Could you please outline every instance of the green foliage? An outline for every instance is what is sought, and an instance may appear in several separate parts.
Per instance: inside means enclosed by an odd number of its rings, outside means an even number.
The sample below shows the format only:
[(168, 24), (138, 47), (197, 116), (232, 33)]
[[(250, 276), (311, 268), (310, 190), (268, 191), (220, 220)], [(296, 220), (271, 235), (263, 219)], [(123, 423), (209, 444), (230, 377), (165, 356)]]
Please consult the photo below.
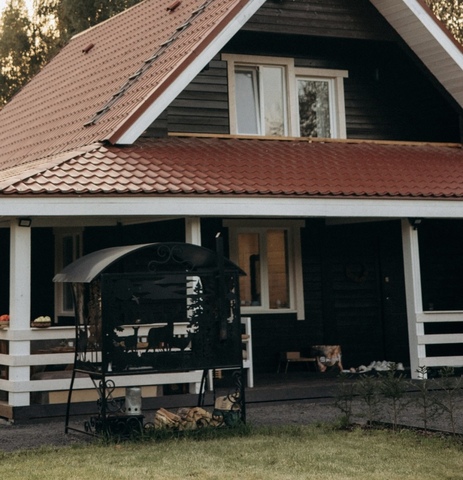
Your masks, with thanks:
[(439, 401), (434, 388), (435, 386), (434, 381), (429, 379), (428, 376), (429, 372), (427, 367), (423, 366), (417, 369), (420, 380), (410, 383), (413, 387), (418, 389), (417, 403), (421, 408), (421, 412), (420, 417), (423, 423), (423, 429), (427, 433), (429, 421), (437, 416), (439, 409), (438, 405)]
[(339, 377), (339, 382), (338, 387), (335, 398), (335, 406), (340, 409), (343, 415), (339, 420), (340, 426), (342, 428), (348, 428), (352, 424), (353, 408), (353, 402), (356, 392), (356, 385), (348, 375), (341, 373)]
[(437, 401), (437, 404), (440, 410), (448, 415), (450, 426), (454, 436), (456, 433), (456, 424), (459, 407), (460, 396), (462, 384), (462, 377), (455, 377), (454, 370), (452, 367), (444, 367), (439, 372), (439, 386), (442, 392)]
[(28, 17), (24, 0), (9, 0), (1, 16), (2, 30), (2, 35), (0, 41), (0, 104), (4, 104), (11, 96), (15, 94), (34, 72), (34, 64), (31, 60), (33, 49), (33, 39), (31, 31), (31, 23)]
[(142, 0), (34, 0), (34, 11), (30, 18), (25, 5), (25, 0), (9, 0), (1, 16), (0, 47), (0, 107), (6, 103), (22, 86), (29, 81), (72, 36), (140, 2)]
[(139, 3), (142, 0), (45, 0), (46, 2), (54, 5), (55, 12), (59, 31), (61, 37), (66, 39), (109, 18), (118, 13)]
[(364, 404), (366, 408), (365, 416), (369, 425), (373, 424), (374, 419), (378, 412), (378, 407), (380, 402), (379, 393), (378, 383), (374, 377), (368, 375), (364, 375), (358, 379), (357, 392), (360, 398)]
[(397, 372), (396, 368), (392, 368), (381, 376), (380, 390), (386, 400), (390, 403), (392, 424), (394, 431), (397, 427), (400, 414), (405, 407), (408, 401), (406, 397), (407, 388), (408, 384), (403, 374)]
[(457, 40), (461, 43), (463, 43), (463, 0), (425, 0), (428, 5), (436, 16), (438, 18), (444, 23)]

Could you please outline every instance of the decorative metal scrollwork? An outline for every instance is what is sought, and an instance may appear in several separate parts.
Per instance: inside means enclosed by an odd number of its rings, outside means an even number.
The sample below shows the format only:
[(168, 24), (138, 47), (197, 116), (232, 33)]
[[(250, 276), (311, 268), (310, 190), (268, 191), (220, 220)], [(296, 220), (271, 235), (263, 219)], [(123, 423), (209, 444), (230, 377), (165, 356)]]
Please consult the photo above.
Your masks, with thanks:
[(103, 410), (109, 413), (115, 413), (124, 411), (124, 405), (125, 401), (124, 398), (114, 398), (112, 395), (115, 389), (115, 381), (111, 380), (100, 381), (98, 387), (99, 399), (97, 400), (97, 404), (100, 414), (102, 414)]
[(166, 264), (171, 263), (178, 265), (182, 265), (187, 271), (193, 270), (195, 266), (192, 262), (184, 259), (184, 248), (180, 245), (168, 246), (170, 245), (160, 245), (156, 247), (155, 253), (158, 257), (148, 262), (148, 271), (155, 272), (161, 266)]

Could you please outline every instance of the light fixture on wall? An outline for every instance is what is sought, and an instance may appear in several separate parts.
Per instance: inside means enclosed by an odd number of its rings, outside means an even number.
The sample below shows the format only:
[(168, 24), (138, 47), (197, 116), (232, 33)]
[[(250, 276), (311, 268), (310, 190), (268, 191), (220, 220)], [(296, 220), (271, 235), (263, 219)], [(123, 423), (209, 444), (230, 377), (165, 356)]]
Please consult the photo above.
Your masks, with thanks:
[(19, 218), (18, 221), (18, 226), (23, 227), (30, 227), (32, 222), (33, 221), (29, 218)]
[(410, 224), (413, 228), (415, 230), (421, 225), (422, 221), (422, 219), (420, 218), (409, 218), (408, 220)]

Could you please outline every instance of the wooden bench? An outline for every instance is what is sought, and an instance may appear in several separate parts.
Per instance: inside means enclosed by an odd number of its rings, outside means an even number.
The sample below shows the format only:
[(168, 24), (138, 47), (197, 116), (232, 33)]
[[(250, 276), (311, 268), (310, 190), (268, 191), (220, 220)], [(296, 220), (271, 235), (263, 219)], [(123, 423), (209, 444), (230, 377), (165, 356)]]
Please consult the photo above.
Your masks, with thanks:
[(281, 352), (278, 367), (277, 372), (279, 374), (282, 363), (285, 363), (285, 373), (287, 373), (288, 369), (290, 363), (306, 363), (309, 370), (309, 363), (316, 363), (317, 359), (314, 357), (303, 357), (300, 352)]

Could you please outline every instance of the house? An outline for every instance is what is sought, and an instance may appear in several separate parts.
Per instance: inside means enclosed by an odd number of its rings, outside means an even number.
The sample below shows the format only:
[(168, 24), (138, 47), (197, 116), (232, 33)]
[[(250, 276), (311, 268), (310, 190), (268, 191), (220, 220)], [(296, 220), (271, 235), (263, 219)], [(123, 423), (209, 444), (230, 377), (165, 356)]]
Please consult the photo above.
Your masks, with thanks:
[[(74, 38), (0, 113), (0, 249), (2, 256), (0, 310), (10, 315), (9, 329), (0, 330), (0, 414), (12, 418), (21, 409), (29, 408), (37, 391), (65, 389), (58, 379), (42, 385), (33, 375), (44, 365), (69, 363), (70, 352), (50, 350), (67, 346), (73, 320), (71, 293), (51, 279), (77, 257), (106, 247), (163, 241), (185, 241), (214, 249), (215, 234), (222, 233), (227, 254), (247, 272), (241, 283), (241, 314), (252, 318), (254, 369), (259, 372), (276, 371), (280, 351), (303, 351), (315, 344), (340, 344), (345, 368), (384, 359), (404, 363), (415, 377), (418, 367), (462, 366), (463, 258), (460, 247), (463, 230), (463, 152), (461, 147), (463, 92), (463, 51), (421, 0), (147, 0)], [(54, 326), (43, 330), (30, 329), (31, 319), (50, 314)]]

